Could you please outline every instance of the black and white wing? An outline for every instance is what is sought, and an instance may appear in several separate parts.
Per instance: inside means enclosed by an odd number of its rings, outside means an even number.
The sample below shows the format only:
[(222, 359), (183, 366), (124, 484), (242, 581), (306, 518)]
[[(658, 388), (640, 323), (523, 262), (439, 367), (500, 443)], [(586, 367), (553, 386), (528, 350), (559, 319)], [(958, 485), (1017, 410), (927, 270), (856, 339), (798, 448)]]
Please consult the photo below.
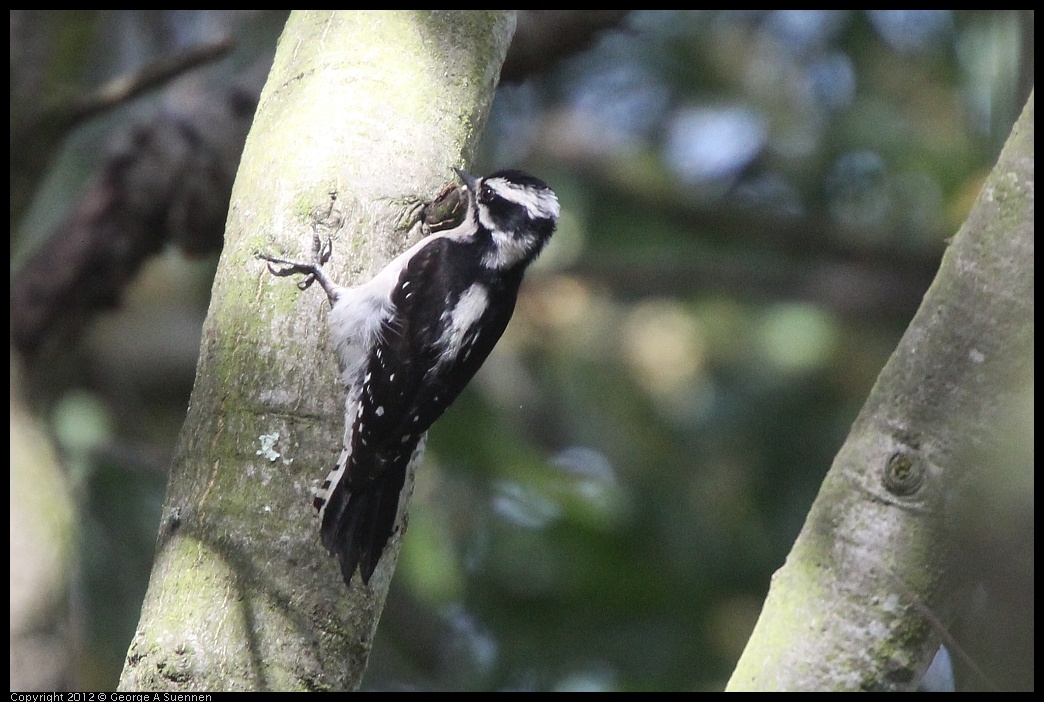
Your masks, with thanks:
[(347, 462), (332, 473), (322, 511), (321, 535), (324, 546), (338, 557), (345, 582), (349, 582), (357, 566), (364, 581), (368, 582), (393, 531), (407, 469), (424, 434), (458, 396), (494, 348), (512, 315), (521, 276), (493, 276), (480, 262), (469, 243), (437, 236), (416, 253), (404, 268), (390, 297), (394, 306), (367, 366), (343, 459)]

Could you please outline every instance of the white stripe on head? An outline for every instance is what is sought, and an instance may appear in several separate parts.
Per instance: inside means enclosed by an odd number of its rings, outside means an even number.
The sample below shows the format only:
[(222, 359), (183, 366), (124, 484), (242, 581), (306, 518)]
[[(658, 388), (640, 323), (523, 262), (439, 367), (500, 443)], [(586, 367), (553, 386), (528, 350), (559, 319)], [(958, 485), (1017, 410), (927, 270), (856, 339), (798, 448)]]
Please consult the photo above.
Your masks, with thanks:
[(531, 218), (536, 219), (557, 219), (560, 213), (560, 206), (557, 198), (553, 191), (548, 188), (541, 188), (513, 182), (501, 177), (495, 177), (484, 179), (483, 184), (495, 190), (497, 194), (506, 200), (516, 203), (524, 207)]

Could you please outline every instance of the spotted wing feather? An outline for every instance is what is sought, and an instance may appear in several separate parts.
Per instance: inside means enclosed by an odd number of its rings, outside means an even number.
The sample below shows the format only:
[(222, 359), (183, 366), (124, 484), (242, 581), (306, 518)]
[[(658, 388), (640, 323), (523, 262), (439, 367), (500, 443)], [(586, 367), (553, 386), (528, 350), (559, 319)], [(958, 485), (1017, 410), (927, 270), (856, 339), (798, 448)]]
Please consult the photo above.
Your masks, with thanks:
[[(481, 366), (498, 341), (512, 315), (521, 275), (494, 278), (479, 267), (478, 258), (466, 243), (438, 237), (416, 254), (402, 273), (392, 295), (395, 322), (385, 326), (364, 377), (346, 455), (347, 465), (340, 480), (331, 487), (325, 507), (321, 530), (323, 545), (337, 556), (347, 583), (358, 566), (364, 582), (368, 582), (394, 529), (398, 506), (408, 467), (426, 430), (440, 417)], [(470, 281), (467, 288), (455, 290), (453, 281)]]

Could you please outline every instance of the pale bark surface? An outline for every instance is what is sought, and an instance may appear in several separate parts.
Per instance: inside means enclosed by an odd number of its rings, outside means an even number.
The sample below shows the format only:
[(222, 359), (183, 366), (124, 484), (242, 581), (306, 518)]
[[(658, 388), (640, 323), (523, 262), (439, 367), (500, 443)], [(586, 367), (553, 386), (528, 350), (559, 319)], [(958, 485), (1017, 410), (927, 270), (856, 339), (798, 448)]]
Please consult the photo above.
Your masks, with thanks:
[(919, 310), (883, 371), (839, 452), (785, 565), (775, 574), (761, 616), (729, 684), (729, 690), (901, 690), (916, 687), (945, 633), (954, 608), (951, 545), (962, 520), (968, 484), (983, 485), (1007, 448), (1014, 408), (1023, 408), (1033, 375), (1033, 99), (1031, 95), (974, 207), (943, 258), (940, 269)]
[(301, 12), (288, 21), (247, 142), (233, 191), (223, 251), (212, 294), (190, 406), (173, 463), (150, 583), (120, 685), (120, 690), (337, 690), (359, 686), (396, 558), (401, 531), (392, 540), (369, 587), (345, 588), (336, 563), (321, 547), (310, 492), (325, 477), (341, 448), (344, 396), (326, 329), (327, 302), (318, 285), (302, 294), (290, 280), (271, 277), (255, 252), (301, 257), (308, 253), (314, 222), (333, 240), (334, 254), (327, 271), (343, 285), (368, 278), (419, 234), (410, 216), (417, 199), (431, 198), (452, 175), (451, 167), (466, 165), (481, 133), (515, 23), (513, 12)]

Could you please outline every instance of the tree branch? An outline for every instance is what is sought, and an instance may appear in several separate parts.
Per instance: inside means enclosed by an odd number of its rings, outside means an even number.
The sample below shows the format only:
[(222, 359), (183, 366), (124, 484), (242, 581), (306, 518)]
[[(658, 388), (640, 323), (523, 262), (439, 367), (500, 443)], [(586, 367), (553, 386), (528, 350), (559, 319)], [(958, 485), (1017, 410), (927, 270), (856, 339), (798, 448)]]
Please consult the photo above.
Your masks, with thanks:
[(949, 623), (954, 610), (953, 571), (961, 565), (951, 558), (955, 526), (962, 523), (961, 495), (978, 471), (992, 474), (997, 463), (987, 457), (1003, 455), (1010, 441), (1011, 408), (1022, 407), (1025, 388), (1033, 376), (1033, 99), (1031, 95), (974, 207), (944, 257), (937, 276), (912, 323), (879, 378), (829, 472), (785, 565), (775, 575), (761, 615), (727, 688), (733, 690), (907, 690), (917, 686), (942, 638), (937, 622)]
[(405, 527), (409, 485), (404, 490), (397, 529), (369, 583), (346, 589), (337, 564), (321, 546), (310, 492), (327, 474), (341, 447), (345, 396), (326, 331), (326, 301), (318, 290), (305, 291), (270, 276), (254, 251), (297, 254), (308, 245), (316, 222), (333, 236), (334, 254), (326, 272), (343, 285), (375, 272), (408, 243), (407, 199), (435, 196), (455, 165), (466, 164), (482, 130), (514, 25), (514, 13), (443, 11), (348, 12), (296, 11), (289, 18), (245, 148), (230, 204), (226, 238), (205, 326), (195, 386), (171, 470), (153, 573), (120, 687), (135, 690), (261, 689), (322, 690), (355, 688), (360, 684)]

